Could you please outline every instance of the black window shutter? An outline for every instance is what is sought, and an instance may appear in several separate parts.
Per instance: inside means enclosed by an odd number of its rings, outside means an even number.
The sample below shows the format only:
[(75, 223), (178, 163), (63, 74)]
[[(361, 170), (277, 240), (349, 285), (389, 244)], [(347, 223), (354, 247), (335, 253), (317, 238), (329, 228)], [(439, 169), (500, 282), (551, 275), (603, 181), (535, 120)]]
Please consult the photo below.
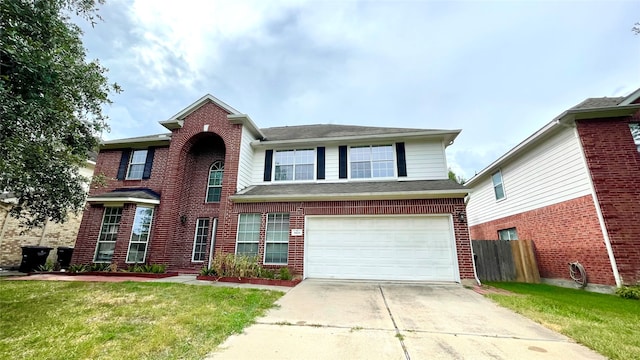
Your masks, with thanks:
[(347, 146), (339, 146), (339, 179), (343, 179), (347, 178)]
[(264, 177), (263, 180), (266, 181), (271, 181), (272, 168), (273, 154), (273, 150), (266, 150), (265, 155), (264, 173)]
[(317, 147), (316, 154), (317, 152), (317, 179), (321, 180), (326, 178), (325, 177), (325, 147)]
[(142, 178), (145, 179), (149, 179), (151, 175), (151, 173), (154, 157), (155, 152), (155, 148), (151, 147), (147, 149), (147, 155), (145, 163), (145, 165)]
[(131, 150), (130, 149), (126, 149), (122, 151), (122, 153), (121, 158), (118, 170), (117, 177), (115, 177), (119, 180), (124, 180), (126, 175), (128, 165), (131, 152)]
[(401, 177), (406, 177), (407, 175), (406, 158), (405, 147), (405, 143), (401, 142), (396, 143), (397, 166), (398, 176)]

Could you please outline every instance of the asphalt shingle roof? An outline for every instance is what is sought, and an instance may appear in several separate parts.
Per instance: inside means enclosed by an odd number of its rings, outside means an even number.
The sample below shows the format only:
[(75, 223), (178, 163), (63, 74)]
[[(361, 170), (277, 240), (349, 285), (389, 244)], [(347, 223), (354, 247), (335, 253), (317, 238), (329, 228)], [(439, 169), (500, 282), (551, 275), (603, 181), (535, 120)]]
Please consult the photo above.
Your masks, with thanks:
[(343, 137), (355, 136), (378, 135), (406, 133), (420, 131), (433, 131), (433, 129), (399, 128), (377, 127), (358, 126), (348, 125), (318, 124), (312, 125), (290, 126), (265, 128), (261, 129), (267, 141), (291, 140), (296, 139), (309, 139), (320, 138)]
[(616, 106), (622, 102), (626, 97), (602, 97), (600, 98), (588, 98), (582, 102), (575, 106), (571, 108), (572, 110), (585, 109), (595, 108), (610, 107)]
[(244, 196), (306, 195), (341, 194), (376, 193), (399, 192), (438, 191), (439, 190), (466, 190), (466, 187), (448, 179), (446, 180), (428, 180), (406, 181), (385, 181), (365, 182), (331, 183), (286, 184), (268, 185), (259, 185), (252, 188), (241, 194), (235, 195), (239, 197)]
[(150, 189), (144, 188), (123, 188), (121, 189), (117, 189), (110, 192), (105, 193), (97, 195), (93, 195), (92, 197), (107, 198), (115, 198), (113, 199), (122, 198), (133, 198), (153, 200), (160, 200), (160, 195), (154, 191)]

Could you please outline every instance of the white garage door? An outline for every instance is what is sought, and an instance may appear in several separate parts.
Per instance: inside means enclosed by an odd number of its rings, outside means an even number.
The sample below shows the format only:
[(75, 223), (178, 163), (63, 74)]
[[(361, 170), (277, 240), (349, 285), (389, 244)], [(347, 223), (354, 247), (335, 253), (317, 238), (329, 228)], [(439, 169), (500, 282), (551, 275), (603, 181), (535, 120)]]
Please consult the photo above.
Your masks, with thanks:
[(459, 281), (454, 237), (449, 216), (308, 216), (306, 220), (305, 249), (305, 277), (316, 278), (387, 280), (454, 281)]

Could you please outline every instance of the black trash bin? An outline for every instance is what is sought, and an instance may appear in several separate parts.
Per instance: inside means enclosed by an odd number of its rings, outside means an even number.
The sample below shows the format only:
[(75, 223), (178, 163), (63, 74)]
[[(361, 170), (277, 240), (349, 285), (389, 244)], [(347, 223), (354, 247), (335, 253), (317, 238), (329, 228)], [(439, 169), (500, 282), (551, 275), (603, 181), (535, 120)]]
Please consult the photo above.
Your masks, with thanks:
[(18, 271), (25, 273), (35, 271), (41, 266), (46, 264), (46, 260), (52, 248), (48, 247), (38, 246), (22, 246), (22, 260)]
[(61, 270), (62, 269), (68, 269), (71, 261), (74, 248), (70, 247), (57, 247), (57, 262)]

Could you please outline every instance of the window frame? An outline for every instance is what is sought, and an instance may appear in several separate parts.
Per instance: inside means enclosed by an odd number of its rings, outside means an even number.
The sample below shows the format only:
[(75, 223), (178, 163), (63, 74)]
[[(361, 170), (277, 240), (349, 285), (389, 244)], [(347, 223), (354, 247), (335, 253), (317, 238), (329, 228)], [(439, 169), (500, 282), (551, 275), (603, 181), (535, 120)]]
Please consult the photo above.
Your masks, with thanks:
[[(133, 149), (131, 153), (127, 166), (127, 171), (125, 176), (125, 180), (142, 180), (144, 176), (144, 169), (146, 164), (146, 160), (148, 156), (148, 149)], [(131, 172), (132, 166), (142, 166), (142, 170), (140, 173), (140, 177), (132, 177)], [(140, 162), (133, 162), (137, 152), (143, 152), (145, 153), (144, 157), (144, 161)]]
[[(111, 263), (113, 256), (113, 252), (115, 252), (115, 246), (117, 242), (117, 238), (122, 217), (123, 210), (123, 206), (111, 206), (109, 207), (104, 207), (104, 210), (102, 220), (94, 254), (93, 261), (95, 263)], [(104, 243), (113, 243), (113, 251), (111, 254), (111, 258), (107, 260), (98, 259), (98, 255), (100, 251), (100, 245)], [(103, 233), (105, 229), (105, 221), (108, 216), (116, 216), (118, 222), (112, 223), (107, 223), (110, 228), (115, 226), (115, 232)], [(100, 240), (105, 235), (113, 235), (113, 240), (108, 241)], [(113, 211), (114, 209), (119, 210), (119, 214), (107, 214), (107, 211)]]
[[(635, 145), (638, 152), (640, 152), (640, 123), (636, 122), (631, 122), (628, 124), (630, 131), (631, 135)], [(638, 135), (637, 137), (635, 136)]]
[[(224, 161), (219, 160), (216, 161), (210, 166), (207, 179), (207, 190), (205, 196), (205, 203), (220, 203), (222, 198), (222, 187), (224, 176)], [(219, 172), (222, 174), (220, 178), (220, 185), (211, 185), (211, 176), (213, 172)], [(209, 201), (209, 194), (212, 189), (220, 189), (220, 194), (218, 199), (216, 200)], [(217, 169), (213, 169), (215, 165), (219, 165)]]
[[(209, 234), (211, 223), (211, 218), (196, 218), (196, 226), (194, 234), (194, 239), (192, 251), (192, 255), (191, 262), (196, 263), (202, 263), (205, 261), (207, 253), (206, 249), (209, 238)], [(203, 227), (206, 232), (205, 234), (199, 234), (198, 230), (200, 229), (200, 221), (207, 221), (206, 227)], [(195, 256), (196, 254), (196, 247), (197, 245), (202, 247), (202, 250), (197, 253), (202, 255), (202, 260), (196, 260)], [(202, 243), (198, 244), (198, 240), (202, 240)]]
[[(268, 213), (267, 216), (265, 232), (265, 247), (263, 257), (263, 265), (288, 265), (289, 238), (290, 228), (290, 213)], [(283, 220), (285, 216), (287, 220), (286, 239), (287, 240), (270, 240), (270, 222), (272, 227), (276, 223), (271, 223), (270, 219), (273, 215), (274, 218), (273, 220), (277, 220), (278, 216), (281, 216)], [(269, 246), (275, 244), (287, 244), (286, 261), (284, 262), (267, 262), (267, 255)], [(281, 234), (282, 230), (277, 233)]]
[[(288, 149), (274, 150), (273, 160), (272, 167), (273, 168), (271, 177), (273, 182), (296, 182), (315, 181), (317, 177), (317, 148), (302, 148), (298, 149)], [(296, 179), (296, 167), (301, 165), (307, 166), (311, 166), (312, 172), (311, 178), (307, 179)], [(308, 151), (312, 152), (312, 163), (296, 163), (296, 152), (300, 151)], [(279, 166), (292, 166), (292, 179), (278, 179), (277, 176), (278, 172), (277, 170)], [(293, 154), (293, 164), (279, 165), (277, 164), (278, 154), (286, 153), (291, 151)]]
[[(491, 174), (492, 186), (495, 200), (497, 201), (501, 201), (505, 199), (506, 199), (506, 193), (504, 185), (504, 181), (501, 169), (500, 169), (495, 172)], [(500, 177), (500, 182), (496, 185), (494, 177), (498, 173)], [(496, 190), (499, 186), (500, 187), (502, 192), (502, 197), (498, 198), (498, 194)]]
[[(496, 232), (498, 232), (498, 237), (500, 241), (508, 241), (519, 240), (516, 227), (509, 227), (511, 228), (500, 229)], [(507, 234), (507, 239), (503, 238), (502, 234)], [(514, 239), (511, 235), (515, 235)]]
[[(148, 248), (151, 231), (152, 230), (153, 218), (155, 212), (155, 208), (150, 206), (143, 206), (137, 205), (135, 210), (131, 233), (126, 256), (125, 263), (130, 264), (140, 264), (146, 262), (146, 256), (148, 252)], [(134, 233), (136, 226), (136, 221), (138, 217), (138, 209), (149, 209), (151, 212), (149, 216), (149, 221), (145, 241), (133, 241)], [(145, 244), (145, 247), (143, 255), (142, 261), (130, 261), (129, 257), (131, 250), (132, 244)], [(139, 225), (143, 227), (143, 224)]]
[[(238, 216), (238, 222), (236, 234), (236, 239), (234, 255), (238, 256), (252, 256), (259, 257), (260, 249), (260, 233), (262, 225), (262, 213), (239, 213)], [(241, 230), (242, 220), (243, 217), (247, 217), (250, 215), (253, 217), (258, 219), (257, 235), (256, 240), (244, 240), (240, 241)], [(255, 255), (248, 255), (244, 253), (238, 255), (238, 249), (240, 244), (256, 244), (257, 247)], [(255, 225), (255, 220), (251, 222)], [(251, 231), (252, 234), (255, 231)]]
[[(394, 144), (372, 144), (370, 145), (357, 145), (349, 146), (348, 151), (348, 178), (351, 180), (361, 180), (384, 179), (392, 179), (397, 178), (397, 161), (396, 150)], [(369, 165), (370, 177), (354, 177), (353, 164), (356, 163), (368, 163)], [(390, 163), (392, 174), (388, 176), (374, 176), (374, 163)], [(374, 160), (373, 153), (373, 148), (377, 148), (379, 147), (390, 148), (390, 159), (382, 160)], [(354, 161), (352, 151), (358, 148), (369, 148), (369, 157), (368, 161)]]

